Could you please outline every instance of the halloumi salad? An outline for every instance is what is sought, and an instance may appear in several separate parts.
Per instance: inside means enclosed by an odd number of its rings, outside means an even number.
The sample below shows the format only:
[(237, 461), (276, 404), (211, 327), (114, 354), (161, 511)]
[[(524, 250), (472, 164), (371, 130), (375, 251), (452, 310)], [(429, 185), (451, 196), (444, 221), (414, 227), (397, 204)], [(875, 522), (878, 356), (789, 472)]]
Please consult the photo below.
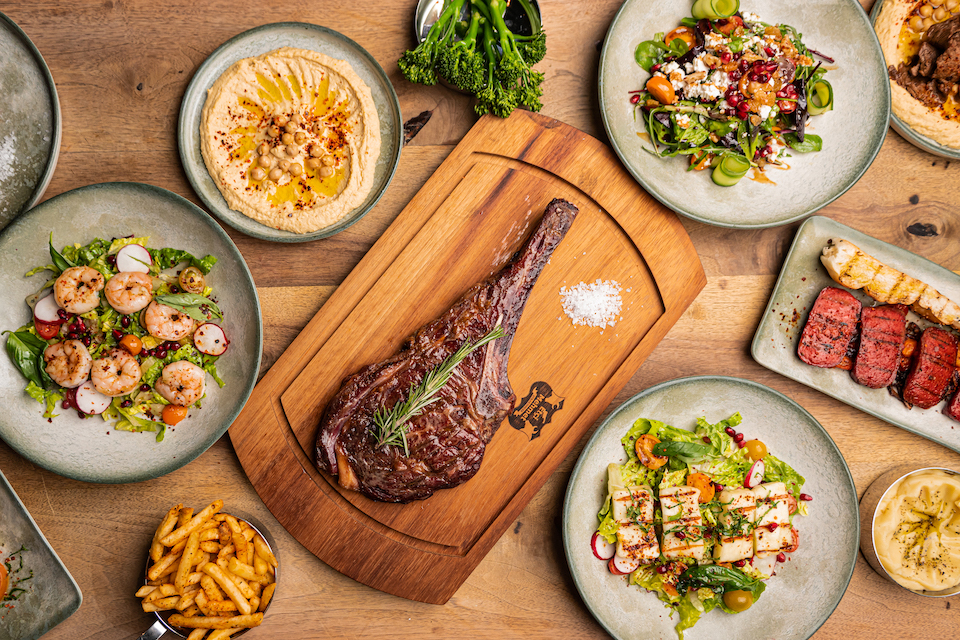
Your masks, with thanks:
[(628, 583), (651, 591), (680, 617), (675, 629), (682, 640), (684, 630), (693, 627), (703, 614), (718, 607), (730, 615), (747, 610), (763, 594), (766, 580), (775, 574), (776, 566), (799, 548), (799, 532), (793, 521), (797, 515), (807, 515), (812, 496), (802, 491), (805, 479), (788, 464), (771, 454), (760, 439), (747, 440), (736, 428), (743, 421), (739, 412), (713, 425), (700, 416), (693, 431), (677, 428), (649, 418), (639, 418), (621, 440), (628, 461), (608, 465), (607, 495), (598, 514), (599, 524), (590, 544), (596, 558), (606, 561), (611, 574), (628, 576)]

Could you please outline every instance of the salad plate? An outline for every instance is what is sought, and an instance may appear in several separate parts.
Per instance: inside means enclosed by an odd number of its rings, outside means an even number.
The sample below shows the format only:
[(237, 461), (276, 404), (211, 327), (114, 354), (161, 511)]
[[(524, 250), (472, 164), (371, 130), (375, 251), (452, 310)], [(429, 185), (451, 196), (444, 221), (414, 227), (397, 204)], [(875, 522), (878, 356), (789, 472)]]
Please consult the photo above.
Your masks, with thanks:
[(885, 137), (890, 113), (890, 90), (881, 48), (866, 13), (856, 0), (814, 0), (804, 3), (740, 3), (741, 12), (754, 11), (764, 23), (792, 25), (802, 36), (802, 43), (836, 60), (826, 65), (835, 100), (833, 110), (812, 118), (807, 130), (823, 139), (822, 151), (790, 154), (787, 171), (768, 168), (760, 179), (746, 179), (729, 188), (714, 184), (708, 171), (687, 171), (686, 157), (657, 158), (629, 93), (642, 89), (650, 75), (634, 60), (638, 44), (677, 27), (682, 18), (690, 16), (690, 2), (666, 3), (649, 0), (627, 0), (611, 22), (601, 54), (599, 73), (599, 100), (603, 122), (613, 147), (628, 170), (648, 192), (677, 213), (708, 224), (737, 228), (760, 228), (785, 224), (806, 217), (841, 196), (862, 176), (877, 155)]
[(30, 39), (10, 18), (0, 12), (0, 229), (21, 213), (30, 208), (41, 198), (51, 179), (57, 162), (61, 138), (61, 113), (54, 80), (42, 56)]
[[(48, 542), (4, 475), (0, 473), (0, 561), (9, 561), (13, 571), (8, 594), (18, 587), (24, 590), (15, 594), (17, 598), (6, 601), (0, 611), (0, 640), (35, 640), (69, 617), (80, 607), (82, 596), (78, 585)], [(20, 584), (17, 577), (28, 578)]]
[(223, 435), (245, 403), (254, 386), (259, 370), (262, 345), (262, 322), (256, 290), (248, 268), (232, 240), (210, 216), (182, 197), (154, 186), (136, 183), (103, 183), (70, 191), (44, 202), (16, 220), (0, 234), (0, 280), (6, 301), (0, 312), (0, 328), (13, 331), (30, 320), (30, 311), (23, 300), (43, 286), (46, 275), (24, 276), (27, 271), (50, 262), (48, 239), (52, 231), (58, 248), (75, 242), (85, 244), (98, 237), (150, 236), (150, 247), (182, 249), (199, 256), (214, 255), (218, 260), (206, 278), (224, 315), (223, 328), (231, 343), (216, 365), (225, 384), (223, 389), (209, 379), (201, 408), (192, 410), (189, 418), (175, 427), (168, 427), (161, 443), (153, 432), (119, 432), (97, 415), (80, 419), (75, 410), (61, 410), (59, 402), (54, 412), (61, 415), (48, 420), (43, 417), (44, 407), (24, 392), (28, 382), (6, 354), (0, 358), (0, 393), (6, 400), (0, 420), (0, 437), (21, 455), (44, 469), (78, 480), (103, 483), (125, 483), (154, 478), (178, 469), (200, 455)]
[(825, 217), (814, 216), (802, 224), (791, 246), (752, 343), (752, 357), (761, 365), (896, 426), (960, 452), (960, 429), (955, 421), (942, 414), (940, 404), (926, 410), (915, 407), (908, 409), (885, 389), (871, 389), (855, 383), (847, 370), (814, 367), (803, 363), (797, 355), (797, 348), (807, 313), (821, 290), (827, 286), (836, 286), (850, 292), (866, 306), (875, 306), (877, 302), (859, 290), (850, 290), (835, 284), (820, 261), (821, 251), (830, 237), (846, 239), (881, 262), (932, 286), (949, 299), (960, 300), (960, 276), (915, 254), (867, 235)]
[[(189, 83), (182, 101), (178, 126), (178, 142), (181, 161), (188, 179), (194, 190), (207, 207), (223, 222), (248, 235), (265, 240), (279, 242), (304, 242), (332, 236), (354, 224), (376, 205), (388, 187), (399, 163), (403, 131), (399, 101), (390, 81), (378, 62), (356, 42), (331, 29), (307, 23), (286, 22), (264, 25), (242, 33), (225, 42), (202, 63)], [(269, 227), (230, 208), (208, 171), (201, 153), (200, 127), (202, 111), (210, 88), (222, 74), (238, 60), (266, 53), (282, 47), (291, 47), (315, 51), (347, 62), (371, 90), (379, 119), (381, 135), (381, 151), (375, 167), (374, 185), (364, 202), (334, 224), (314, 232), (301, 234)]]
[(714, 424), (739, 412), (743, 419), (737, 429), (749, 439), (758, 439), (806, 479), (802, 490), (812, 496), (808, 514), (793, 521), (799, 532), (799, 547), (785, 563), (778, 563), (761, 599), (743, 613), (731, 615), (716, 611), (704, 614), (694, 627), (683, 632), (687, 640), (702, 638), (809, 638), (835, 610), (852, 577), (859, 546), (859, 523), (856, 490), (847, 465), (832, 439), (812, 416), (789, 398), (760, 384), (743, 379), (721, 376), (700, 376), (667, 381), (641, 392), (616, 409), (595, 431), (574, 467), (565, 497), (562, 528), (566, 558), (579, 593), (598, 622), (617, 640), (663, 639), (676, 638), (677, 617), (652, 593), (628, 584), (625, 576), (614, 576), (591, 549), (591, 538), (599, 523), (597, 516), (606, 496), (607, 464), (625, 462), (621, 439), (638, 418), (647, 418), (692, 431), (699, 416)]

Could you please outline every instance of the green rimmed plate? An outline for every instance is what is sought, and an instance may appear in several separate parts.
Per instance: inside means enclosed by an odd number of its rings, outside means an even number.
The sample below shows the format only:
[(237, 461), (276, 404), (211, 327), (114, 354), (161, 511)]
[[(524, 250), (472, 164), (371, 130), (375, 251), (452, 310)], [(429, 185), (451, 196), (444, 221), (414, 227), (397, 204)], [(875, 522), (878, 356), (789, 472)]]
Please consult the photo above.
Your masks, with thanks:
[(41, 198), (51, 179), (57, 162), (61, 139), (61, 113), (54, 80), (42, 56), (30, 39), (10, 18), (0, 12), (0, 229), (5, 226), (18, 215), (31, 207)]
[(598, 525), (597, 514), (605, 497), (608, 463), (626, 460), (620, 440), (636, 419), (646, 417), (691, 431), (699, 415), (714, 423), (740, 411), (744, 420), (738, 429), (748, 437), (761, 439), (773, 454), (785, 460), (807, 479), (803, 491), (813, 496), (809, 515), (795, 519), (801, 544), (786, 563), (779, 564), (761, 599), (746, 612), (732, 616), (718, 610), (704, 615), (695, 626), (683, 633), (688, 640), (720, 638), (750, 640), (774, 636), (781, 640), (810, 638), (835, 610), (853, 574), (859, 548), (859, 521), (857, 495), (848, 467), (830, 436), (808, 412), (785, 396), (762, 385), (743, 379), (720, 376), (699, 376), (668, 381), (645, 390), (619, 407), (601, 424), (586, 445), (572, 472), (564, 503), (562, 531), (566, 556), (574, 581), (585, 604), (601, 625), (617, 640), (675, 639), (677, 619), (654, 594), (627, 584), (624, 576), (615, 576), (592, 553), (591, 538)]
[[(400, 106), (393, 87), (379, 63), (357, 43), (337, 32), (324, 27), (306, 23), (287, 22), (264, 25), (239, 34), (222, 45), (207, 58), (194, 75), (183, 97), (178, 124), (178, 141), (181, 161), (189, 181), (200, 198), (218, 218), (243, 233), (264, 240), (279, 242), (304, 242), (331, 236), (351, 226), (375, 206), (389, 185), (398, 166), (402, 142), (402, 127)], [(335, 224), (312, 233), (300, 234), (276, 229), (260, 223), (230, 208), (207, 171), (200, 149), (200, 130), (201, 114), (209, 89), (224, 71), (240, 59), (259, 55), (286, 46), (316, 51), (347, 62), (371, 90), (379, 118), (381, 134), (381, 151), (375, 167), (374, 186), (364, 202)]]
[(6, 399), (0, 417), (0, 437), (25, 458), (46, 469), (77, 480), (102, 483), (126, 483), (155, 478), (174, 471), (193, 460), (219, 439), (238, 415), (256, 383), (262, 348), (262, 320), (256, 291), (250, 272), (237, 248), (216, 221), (189, 201), (158, 187), (136, 183), (106, 183), (76, 189), (50, 199), (18, 218), (0, 234), (0, 285), (5, 302), (0, 308), (0, 330), (15, 329), (30, 321), (30, 311), (23, 300), (43, 284), (45, 276), (23, 277), (27, 270), (50, 262), (46, 239), (53, 230), (55, 245), (131, 235), (150, 236), (152, 246), (182, 248), (196, 255), (214, 254), (219, 261), (207, 277), (225, 317), (222, 324), (231, 345), (218, 362), (218, 368), (227, 385), (221, 389), (208, 378), (207, 393), (201, 409), (192, 409), (188, 418), (177, 426), (168, 429), (164, 440), (158, 444), (153, 433), (118, 432), (98, 417), (80, 419), (74, 410), (59, 410), (60, 415), (49, 422), (42, 417), (43, 407), (23, 392), (27, 382), (5, 354), (0, 355), (0, 396)]
[(835, 110), (814, 118), (807, 129), (823, 138), (824, 148), (819, 153), (793, 154), (788, 171), (769, 170), (765, 173), (776, 185), (745, 179), (729, 189), (713, 184), (709, 171), (687, 172), (685, 158), (659, 158), (645, 150), (650, 144), (638, 135), (643, 126), (635, 121), (628, 91), (642, 88), (649, 76), (633, 59), (637, 44), (680, 24), (679, 20), (689, 14), (689, 3), (670, 3), (653, 0), (626, 0), (610, 25), (600, 58), (599, 97), (601, 113), (611, 144), (628, 170), (648, 192), (677, 213), (711, 225), (738, 228), (758, 228), (782, 225), (808, 216), (844, 194), (871, 165), (885, 139), (890, 113), (890, 91), (883, 55), (868, 17), (857, 0), (813, 0), (801, 3), (741, 3), (740, 10), (757, 12), (764, 21), (791, 24), (803, 34), (803, 43), (837, 60), (827, 75), (836, 96)]
[(10, 603), (12, 607), (4, 610), (0, 622), (0, 640), (33, 640), (39, 638), (73, 614), (80, 607), (82, 596), (79, 587), (51, 546), (3, 474), (0, 473), (0, 533), (0, 555), (5, 559), (15, 553), (19, 561), (13, 566), (19, 566), (21, 558), (24, 575), (32, 571), (33, 577), (21, 585), (26, 590), (18, 599)]

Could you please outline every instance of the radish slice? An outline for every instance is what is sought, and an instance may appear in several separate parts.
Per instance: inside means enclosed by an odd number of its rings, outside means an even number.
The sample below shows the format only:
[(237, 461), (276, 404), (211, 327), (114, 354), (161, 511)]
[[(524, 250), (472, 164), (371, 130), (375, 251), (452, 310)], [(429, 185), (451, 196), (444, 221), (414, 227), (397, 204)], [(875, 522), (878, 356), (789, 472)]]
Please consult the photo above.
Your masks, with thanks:
[(765, 466), (762, 460), (756, 460), (750, 468), (744, 480), (744, 486), (751, 489), (762, 483), (765, 470)]
[(96, 390), (93, 385), (92, 381), (88, 380), (76, 388), (76, 394), (75, 401), (77, 409), (88, 414), (102, 414), (110, 405), (112, 399)]
[(54, 295), (50, 294), (37, 302), (34, 309), (34, 315), (36, 319), (46, 323), (62, 323), (62, 319), (57, 315), (60, 308), (57, 303)]
[(222, 328), (214, 323), (204, 323), (194, 332), (194, 342), (197, 349), (206, 355), (218, 356), (222, 355), (227, 349), (229, 343)]
[(611, 572), (617, 575), (626, 575), (638, 569), (641, 563), (638, 558), (632, 558), (616, 555), (609, 561), (609, 565)]
[(594, 554), (599, 560), (609, 560), (614, 556), (616, 548), (614, 544), (609, 543), (598, 531), (593, 534), (591, 541), (591, 547)]
[(117, 260), (116, 264), (119, 272), (134, 272), (149, 273), (152, 260), (150, 255), (146, 248), (138, 244), (131, 244), (123, 247), (119, 250), (116, 256)]

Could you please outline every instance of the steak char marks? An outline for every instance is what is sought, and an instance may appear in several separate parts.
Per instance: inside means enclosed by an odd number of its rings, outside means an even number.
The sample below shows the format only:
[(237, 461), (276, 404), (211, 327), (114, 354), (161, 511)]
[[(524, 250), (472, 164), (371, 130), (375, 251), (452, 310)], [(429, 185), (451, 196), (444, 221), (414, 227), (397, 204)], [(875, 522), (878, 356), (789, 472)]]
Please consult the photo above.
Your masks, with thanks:
[(923, 333), (920, 339), (918, 351), (904, 385), (903, 396), (905, 401), (922, 409), (927, 409), (936, 405), (943, 399), (956, 367), (957, 351), (957, 339), (950, 333), (937, 327), (929, 327)]
[[(543, 267), (570, 227), (578, 211), (571, 203), (556, 199), (549, 204), (542, 220), (520, 252), (494, 276), (468, 290), (446, 313), (417, 330), (391, 358), (365, 367), (346, 379), (329, 404), (320, 423), (316, 449), (316, 464), (320, 469), (338, 476), (339, 485), (380, 501), (404, 503), (431, 496), (435, 490), (457, 486), (473, 477), (479, 469), (486, 447), (503, 420), (514, 407), (515, 397), (507, 376), (508, 355), (524, 306)], [(386, 445), (378, 447), (372, 429), (375, 414), (407, 399), (410, 390), (420, 384), (425, 376), (468, 341), (473, 345), (500, 324), (506, 334), (466, 356), (432, 404), (406, 423), (409, 457), (400, 446)]]
[(896, 378), (900, 356), (906, 336), (906, 308), (901, 305), (888, 305), (877, 307), (867, 307), (862, 309), (859, 348), (851, 375), (856, 382), (867, 387), (877, 389), (889, 386)]
[(856, 335), (858, 322), (862, 305), (852, 294), (835, 287), (825, 287), (820, 293), (811, 310), (801, 335), (798, 351), (798, 355), (802, 361), (808, 364), (824, 368), (832, 368), (838, 366), (843, 359), (849, 345)]

